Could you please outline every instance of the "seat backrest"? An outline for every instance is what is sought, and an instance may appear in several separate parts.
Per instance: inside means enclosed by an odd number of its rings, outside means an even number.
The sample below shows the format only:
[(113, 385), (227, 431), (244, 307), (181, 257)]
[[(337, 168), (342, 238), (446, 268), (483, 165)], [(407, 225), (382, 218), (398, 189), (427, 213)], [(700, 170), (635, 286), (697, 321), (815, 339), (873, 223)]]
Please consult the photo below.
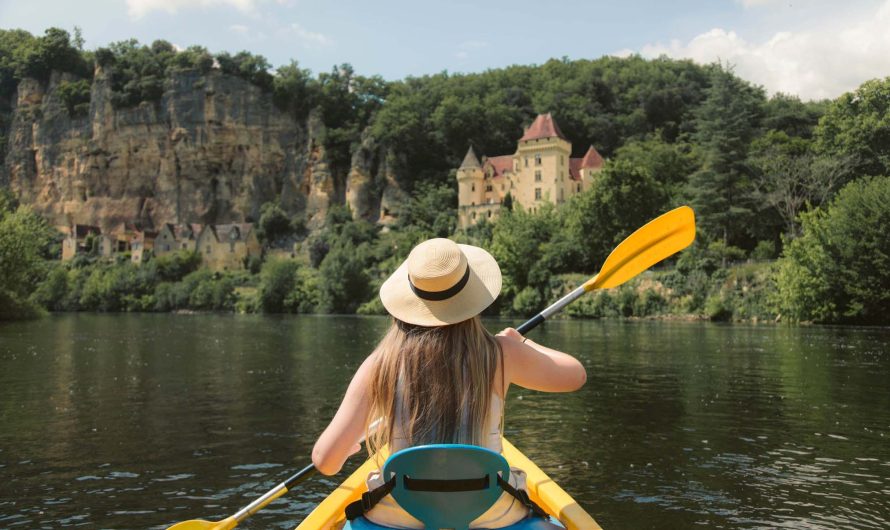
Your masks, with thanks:
[(482, 447), (459, 444), (436, 444), (405, 449), (389, 457), (383, 468), (383, 476), (386, 481), (396, 475), (396, 483), (391, 495), (403, 509), (423, 523), (428, 530), (450, 529), (459, 530), (468, 530), (469, 524), (493, 505), (503, 491), (498, 485), (497, 478), (499, 474), (505, 481), (509, 480), (510, 467), (502, 455)]

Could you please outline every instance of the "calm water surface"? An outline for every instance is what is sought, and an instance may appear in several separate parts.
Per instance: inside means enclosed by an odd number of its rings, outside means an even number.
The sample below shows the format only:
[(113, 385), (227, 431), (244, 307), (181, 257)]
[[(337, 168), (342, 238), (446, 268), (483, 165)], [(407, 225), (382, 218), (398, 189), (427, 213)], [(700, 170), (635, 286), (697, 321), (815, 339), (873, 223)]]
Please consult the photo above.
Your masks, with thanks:
[[(588, 368), (588, 384), (579, 392), (563, 395), (541, 394), (513, 388), (508, 398), (506, 436), (575, 497), (607, 530), (627, 528), (890, 528), (890, 330), (724, 326), (696, 323), (567, 321), (550, 323), (533, 333), (537, 340), (577, 354)], [(189, 315), (60, 315), (38, 321), (0, 325), (0, 528), (160, 528), (190, 518), (223, 519), (306, 464), (313, 441), (333, 414), (350, 376), (387, 326), (383, 318)], [(243, 528), (293, 528), (346, 474), (335, 478), (314, 478), (248, 521)], [(493, 330), (517, 322), (488, 321)]]

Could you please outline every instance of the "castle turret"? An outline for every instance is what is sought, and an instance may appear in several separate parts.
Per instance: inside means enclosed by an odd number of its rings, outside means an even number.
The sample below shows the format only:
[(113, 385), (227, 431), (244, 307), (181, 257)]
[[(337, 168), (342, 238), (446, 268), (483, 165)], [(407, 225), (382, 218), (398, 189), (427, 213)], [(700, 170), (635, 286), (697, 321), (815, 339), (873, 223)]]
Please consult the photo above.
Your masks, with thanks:
[(484, 193), (484, 174), (480, 163), (471, 145), (461, 165), (457, 171), (458, 188), (459, 198), (459, 226), (464, 227), (468, 226), (473, 223), (472, 214), (475, 206), (482, 204)]

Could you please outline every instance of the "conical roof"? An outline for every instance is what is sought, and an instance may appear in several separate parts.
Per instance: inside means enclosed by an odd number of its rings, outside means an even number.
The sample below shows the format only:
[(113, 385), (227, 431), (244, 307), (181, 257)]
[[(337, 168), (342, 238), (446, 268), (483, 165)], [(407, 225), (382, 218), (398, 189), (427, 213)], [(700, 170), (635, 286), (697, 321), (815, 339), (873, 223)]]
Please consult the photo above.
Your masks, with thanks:
[(591, 145), (586, 153), (582, 159), (580, 167), (583, 168), (601, 168), (604, 163), (602, 156), (597, 152), (595, 148)]
[(568, 141), (562, 132), (550, 113), (538, 115), (533, 123), (525, 131), (524, 135), (519, 141), (524, 141), (554, 137), (558, 137), (564, 140)]
[(461, 164), (460, 169), (481, 168), (481, 165), (473, 150), (471, 145)]

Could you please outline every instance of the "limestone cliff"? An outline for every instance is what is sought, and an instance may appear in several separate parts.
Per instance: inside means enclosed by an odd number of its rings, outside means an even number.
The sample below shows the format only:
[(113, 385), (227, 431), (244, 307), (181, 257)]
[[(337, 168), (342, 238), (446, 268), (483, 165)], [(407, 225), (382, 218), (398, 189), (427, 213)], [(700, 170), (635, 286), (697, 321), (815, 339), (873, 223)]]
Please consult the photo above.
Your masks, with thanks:
[(330, 204), (349, 202), (355, 214), (376, 222), (398, 197), (397, 183), (387, 163), (387, 152), (367, 136), (353, 155), (353, 167), (334, 171), (328, 162), (323, 144), (324, 124), (314, 112), (305, 123), (298, 122), (276, 108), (270, 95), (244, 80), (214, 71), (208, 74), (188, 71), (171, 74), (161, 100), (131, 108), (112, 107), (110, 81), (102, 68), (97, 68), (92, 86), (89, 110), (85, 116), (71, 117), (56, 92), (65, 75), (53, 74), (46, 85), (27, 79), (19, 83), (8, 139), (7, 155), (0, 172), (0, 182), (56, 225), (95, 224), (109, 230), (123, 222), (137, 222), (148, 228), (166, 222), (224, 223), (257, 220), (261, 204), (277, 200), (291, 215), (304, 216), (309, 228), (319, 227)]

